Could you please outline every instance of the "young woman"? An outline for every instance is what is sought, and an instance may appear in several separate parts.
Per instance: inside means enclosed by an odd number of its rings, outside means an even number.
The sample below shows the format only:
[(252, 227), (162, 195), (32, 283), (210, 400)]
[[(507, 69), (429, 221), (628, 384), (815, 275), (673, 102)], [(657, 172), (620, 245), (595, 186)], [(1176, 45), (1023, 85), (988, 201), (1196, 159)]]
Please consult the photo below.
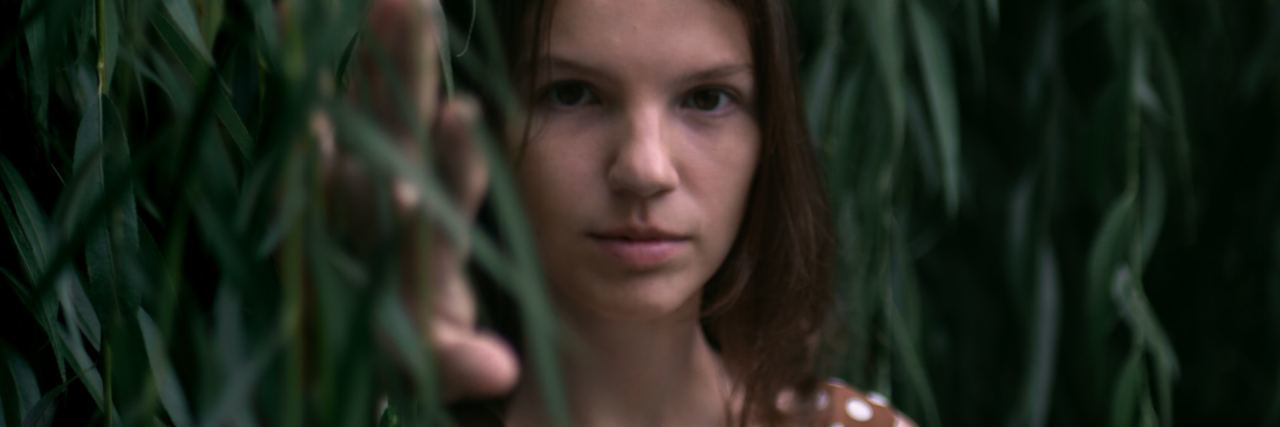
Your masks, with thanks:
[[(506, 36), (511, 76), (527, 100), (527, 119), (510, 138), (510, 154), (552, 297), (566, 336), (560, 350), (571, 420), (579, 426), (865, 425), (884, 426), (911, 425), (876, 395), (867, 395), (819, 377), (821, 339), (831, 301), (828, 267), (833, 237), (818, 167), (806, 134), (794, 75), (788, 12), (784, 0), (549, 0), (496, 2)], [(450, 399), (504, 395), (506, 404), (467, 423), (518, 426), (549, 425), (537, 388), (517, 380), (521, 368), (502, 339), (475, 330), (473, 307), (454, 251), (435, 249), (434, 318), (425, 319)], [(453, 100), (440, 107), (439, 131), (448, 134), (477, 113), (464, 101)], [(465, 205), (476, 206), (485, 181), (478, 167), (455, 166)], [(373, 15), (396, 15), (399, 2), (375, 4)]]

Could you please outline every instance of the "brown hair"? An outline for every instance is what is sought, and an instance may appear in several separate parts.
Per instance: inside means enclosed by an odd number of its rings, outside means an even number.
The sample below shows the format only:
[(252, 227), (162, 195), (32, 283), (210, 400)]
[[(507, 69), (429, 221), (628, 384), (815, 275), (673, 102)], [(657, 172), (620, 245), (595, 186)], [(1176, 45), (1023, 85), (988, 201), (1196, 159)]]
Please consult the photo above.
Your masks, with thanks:
[[(704, 288), (702, 323), (709, 339), (719, 350), (732, 374), (738, 379), (745, 405), (738, 423), (763, 422), (769, 425), (782, 424), (785, 418), (774, 404), (781, 391), (791, 389), (806, 402), (820, 384), (817, 365), (820, 337), (831, 306), (830, 261), (834, 246), (825, 190), (806, 127), (796, 78), (792, 21), (786, 0), (730, 0), (746, 21), (750, 36), (758, 97), (756, 113), (763, 143), (741, 230), (727, 258)], [(532, 76), (539, 71), (534, 56), (542, 54), (555, 0), (499, 1), (495, 10), (501, 28), (508, 31), (503, 41), (514, 82), (523, 86), (527, 102), (532, 102)]]

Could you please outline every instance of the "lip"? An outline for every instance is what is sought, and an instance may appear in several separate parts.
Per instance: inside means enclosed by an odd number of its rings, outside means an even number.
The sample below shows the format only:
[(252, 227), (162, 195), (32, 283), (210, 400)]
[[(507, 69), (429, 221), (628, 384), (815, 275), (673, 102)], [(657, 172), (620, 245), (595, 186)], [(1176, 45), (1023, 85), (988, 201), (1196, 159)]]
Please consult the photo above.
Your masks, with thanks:
[(588, 233), (588, 235), (605, 254), (621, 264), (632, 269), (645, 270), (657, 268), (669, 262), (682, 250), (688, 246), (691, 240), (689, 236), (665, 231), (655, 228), (627, 227), (598, 232)]

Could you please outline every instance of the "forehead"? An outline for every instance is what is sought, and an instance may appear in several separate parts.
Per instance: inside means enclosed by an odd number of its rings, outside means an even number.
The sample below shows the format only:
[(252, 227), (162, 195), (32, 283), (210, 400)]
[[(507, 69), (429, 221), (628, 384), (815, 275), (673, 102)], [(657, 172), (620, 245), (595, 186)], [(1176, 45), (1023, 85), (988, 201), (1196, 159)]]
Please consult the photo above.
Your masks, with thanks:
[(546, 48), (551, 57), (568, 58), (594, 67), (631, 73), (657, 73), (687, 71), (682, 69), (731, 63), (750, 64), (752, 60), (748, 32), (744, 18), (736, 7), (723, 0), (557, 0), (552, 13)]

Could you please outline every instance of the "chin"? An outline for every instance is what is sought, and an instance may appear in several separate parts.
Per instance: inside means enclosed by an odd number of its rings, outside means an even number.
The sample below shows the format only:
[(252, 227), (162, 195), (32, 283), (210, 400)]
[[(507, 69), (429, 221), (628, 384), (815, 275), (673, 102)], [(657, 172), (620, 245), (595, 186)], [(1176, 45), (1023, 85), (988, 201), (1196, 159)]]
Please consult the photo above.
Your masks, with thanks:
[(670, 319), (687, 316), (697, 320), (699, 316), (701, 290), (706, 279), (690, 272), (673, 272), (610, 278), (587, 275), (558, 281), (553, 279), (553, 286), (559, 304), (572, 311), (604, 319), (641, 321)]

